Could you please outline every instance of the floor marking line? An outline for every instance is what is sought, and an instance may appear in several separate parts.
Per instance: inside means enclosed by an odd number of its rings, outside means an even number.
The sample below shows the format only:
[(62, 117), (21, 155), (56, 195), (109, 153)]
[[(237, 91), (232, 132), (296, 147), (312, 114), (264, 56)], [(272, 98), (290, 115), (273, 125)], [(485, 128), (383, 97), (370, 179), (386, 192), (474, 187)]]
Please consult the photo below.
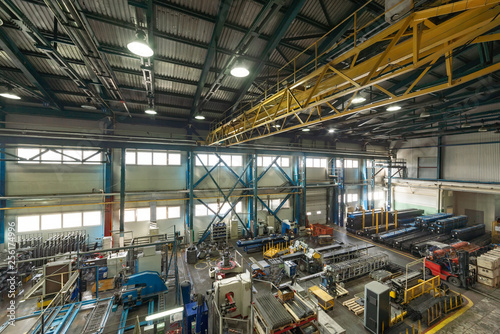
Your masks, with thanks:
[[(468, 301), (467, 305), (466, 305), (451, 316), (447, 317), (443, 320), (439, 322), (435, 325), (423, 332), (421, 333), (432, 334), (433, 334), (437, 332), (452, 321), (459, 317), (461, 315), (469, 309), (474, 305), (472, 301), (469, 298), (462, 294), (462, 298), (463, 297)], [(457, 294), (459, 294), (458, 293), (452, 290), (449, 291), (451, 291)]]

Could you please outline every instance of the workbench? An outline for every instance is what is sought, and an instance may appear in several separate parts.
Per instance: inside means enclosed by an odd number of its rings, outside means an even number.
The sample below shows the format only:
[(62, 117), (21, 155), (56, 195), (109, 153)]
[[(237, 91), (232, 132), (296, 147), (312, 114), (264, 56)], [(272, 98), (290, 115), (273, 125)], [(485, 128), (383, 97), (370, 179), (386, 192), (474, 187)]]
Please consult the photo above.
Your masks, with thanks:
[(334, 305), (334, 298), (324, 291), (324, 290), (317, 286), (312, 286), (307, 290), (316, 296), (318, 303), (318, 305), (322, 307), (325, 311), (333, 307)]

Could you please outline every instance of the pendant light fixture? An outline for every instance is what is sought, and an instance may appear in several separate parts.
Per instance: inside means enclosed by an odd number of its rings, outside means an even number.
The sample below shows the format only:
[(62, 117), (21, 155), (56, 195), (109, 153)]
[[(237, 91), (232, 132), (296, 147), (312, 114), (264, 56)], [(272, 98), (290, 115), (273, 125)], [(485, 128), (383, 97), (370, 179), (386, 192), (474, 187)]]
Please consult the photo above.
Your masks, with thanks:
[(133, 53), (142, 57), (146, 58), (150, 57), (154, 55), (154, 52), (147, 42), (146, 35), (143, 30), (138, 30), (136, 33), (136, 37), (132, 42), (128, 43), (127, 48)]

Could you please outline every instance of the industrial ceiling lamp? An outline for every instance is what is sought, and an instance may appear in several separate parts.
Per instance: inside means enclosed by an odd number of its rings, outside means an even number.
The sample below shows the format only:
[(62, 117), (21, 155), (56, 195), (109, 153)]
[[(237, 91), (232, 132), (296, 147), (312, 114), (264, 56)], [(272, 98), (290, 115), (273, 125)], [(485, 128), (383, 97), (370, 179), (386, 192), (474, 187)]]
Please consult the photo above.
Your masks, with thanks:
[(136, 38), (132, 42), (128, 43), (127, 48), (133, 53), (142, 57), (146, 58), (150, 57), (154, 55), (154, 51), (153, 50), (149, 45), (146, 40), (146, 35), (143, 30), (138, 30), (136, 33)]
[(204, 120), (205, 118), (205, 116), (201, 115), (196, 115), (194, 118), (198, 120)]
[(232, 68), (230, 72), (232, 76), (237, 77), (245, 77), (249, 75), (249, 71), (246, 65), (240, 60), (238, 60)]
[(468, 123), (467, 119), (467, 115), (465, 115), (465, 121), (466, 122), (462, 123), (461, 128), (469, 128), (472, 126)]
[(336, 130), (332, 128), (328, 130), (328, 133), (334, 133), (335, 131)]
[(302, 131), (304, 132), (308, 132), (311, 130), (308, 128), (303, 128)]
[(425, 110), (421, 113), (420, 114), (420, 118), (427, 118), (431, 116), (429, 112), (426, 110)]
[(21, 97), (14, 93), (13, 93), (11, 88), (10, 87), (6, 87), (8, 88), (4, 88), (0, 93), (0, 96), (9, 99), (20, 100), (21, 98)]
[(157, 112), (154, 107), (153, 103), (150, 101), (148, 108), (146, 108), (144, 112), (149, 115), (156, 115), (157, 113)]
[(388, 111), (397, 111), (401, 109), (402, 107), (400, 106), (395, 105), (391, 106), (385, 109)]
[(92, 100), (89, 96), (86, 100), (87, 102), (86, 104), (82, 104), (81, 107), (84, 109), (90, 110), (94, 110), (98, 109), (92, 104)]
[(356, 96), (353, 100), (352, 98), (352, 103), (354, 104), (358, 104), (362, 103), (366, 101), (366, 98), (365, 98), (361, 96), (357, 97)]
[(481, 120), (482, 124), (482, 125), (478, 130), (478, 132), (486, 132), (488, 131), (486, 127), (484, 125), (484, 120)]

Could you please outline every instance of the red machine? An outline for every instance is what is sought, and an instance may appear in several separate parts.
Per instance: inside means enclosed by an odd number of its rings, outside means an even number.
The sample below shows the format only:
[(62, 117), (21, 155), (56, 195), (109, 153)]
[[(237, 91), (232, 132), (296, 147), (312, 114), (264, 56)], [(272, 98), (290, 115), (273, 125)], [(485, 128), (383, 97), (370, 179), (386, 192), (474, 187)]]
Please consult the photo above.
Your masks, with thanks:
[(328, 226), (323, 224), (312, 224), (312, 236), (314, 237), (318, 237), (322, 235), (328, 235), (332, 236), (333, 234), (333, 227)]

